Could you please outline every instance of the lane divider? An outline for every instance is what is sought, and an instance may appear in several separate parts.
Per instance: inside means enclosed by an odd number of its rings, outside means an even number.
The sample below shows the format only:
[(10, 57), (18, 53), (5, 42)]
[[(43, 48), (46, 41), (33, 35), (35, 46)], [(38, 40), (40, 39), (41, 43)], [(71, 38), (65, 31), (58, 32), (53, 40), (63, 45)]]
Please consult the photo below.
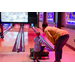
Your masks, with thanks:
[(12, 52), (25, 52), (25, 47), (24, 34), (24, 27), (20, 26), (20, 28), (15, 42)]
[[(19, 50), (16, 50), (16, 45), (18, 47), (17, 44), (19, 40), (18, 39), (20, 36), (21, 26), (20, 28), (16, 39), (12, 52), (17, 52)], [(17, 48), (17, 49), (18, 49), (19, 48)]]
[(25, 52), (25, 45), (24, 34), (24, 27), (22, 27), (22, 31), (21, 35), (20, 46), (19, 52)]

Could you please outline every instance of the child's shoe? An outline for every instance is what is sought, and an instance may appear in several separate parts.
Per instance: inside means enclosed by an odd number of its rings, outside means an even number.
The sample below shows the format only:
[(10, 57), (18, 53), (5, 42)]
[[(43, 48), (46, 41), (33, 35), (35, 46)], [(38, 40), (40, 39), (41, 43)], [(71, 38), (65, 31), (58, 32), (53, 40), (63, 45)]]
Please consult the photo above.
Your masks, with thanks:
[(33, 59), (34, 61), (35, 63), (35, 59)]
[(40, 62), (38, 59), (37, 62)]

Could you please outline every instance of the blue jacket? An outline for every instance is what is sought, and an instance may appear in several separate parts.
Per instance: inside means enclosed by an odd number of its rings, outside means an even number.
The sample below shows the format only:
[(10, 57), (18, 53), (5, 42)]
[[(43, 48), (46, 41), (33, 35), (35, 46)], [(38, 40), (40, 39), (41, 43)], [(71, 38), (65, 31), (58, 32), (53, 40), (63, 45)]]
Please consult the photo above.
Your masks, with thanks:
[(40, 43), (42, 43), (40, 37), (35, 37), (34, 40), (34, 51), (37, 52), (41, 51), (41, 47)]

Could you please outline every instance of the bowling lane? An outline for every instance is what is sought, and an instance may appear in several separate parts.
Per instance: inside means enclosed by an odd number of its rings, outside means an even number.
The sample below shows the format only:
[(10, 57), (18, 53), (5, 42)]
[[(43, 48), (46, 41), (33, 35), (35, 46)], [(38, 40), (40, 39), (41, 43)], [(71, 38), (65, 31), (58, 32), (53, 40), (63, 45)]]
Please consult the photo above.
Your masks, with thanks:
[(30, 48), (34, 48), (34, 41), (33, 43), (35, 36), (36, 38), (36, 36), (33, 30), (31, 29), (33, 28), (24, 28), (24, 34), (25, 46), (25, 52), (30, 52)]
[(4, 37), (4, 39), (1, 39), (0, 37), (0, 52), (12, 52), (13, 47), (18, 33), (20, 26), (19, 25), (15, 25), (14, 28), (13, 28), (9, 31), (8, 32)]

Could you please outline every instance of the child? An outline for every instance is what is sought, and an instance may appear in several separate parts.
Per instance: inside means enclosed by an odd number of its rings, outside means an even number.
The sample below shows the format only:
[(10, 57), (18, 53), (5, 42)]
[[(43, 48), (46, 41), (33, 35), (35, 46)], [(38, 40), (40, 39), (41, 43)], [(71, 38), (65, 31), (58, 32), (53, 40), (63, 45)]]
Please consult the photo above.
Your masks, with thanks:
[(35, 55), (36, 57), (37, 62), (39, 62), (38, 58), (39, 60), (39, 53), (41, 50), (41, 43), (40, 39), (39, 35), (40, 37), (40, 32), (36, 32), (36, 37), (34, 39), (34, 46), (33, 59), (35, 63)]

